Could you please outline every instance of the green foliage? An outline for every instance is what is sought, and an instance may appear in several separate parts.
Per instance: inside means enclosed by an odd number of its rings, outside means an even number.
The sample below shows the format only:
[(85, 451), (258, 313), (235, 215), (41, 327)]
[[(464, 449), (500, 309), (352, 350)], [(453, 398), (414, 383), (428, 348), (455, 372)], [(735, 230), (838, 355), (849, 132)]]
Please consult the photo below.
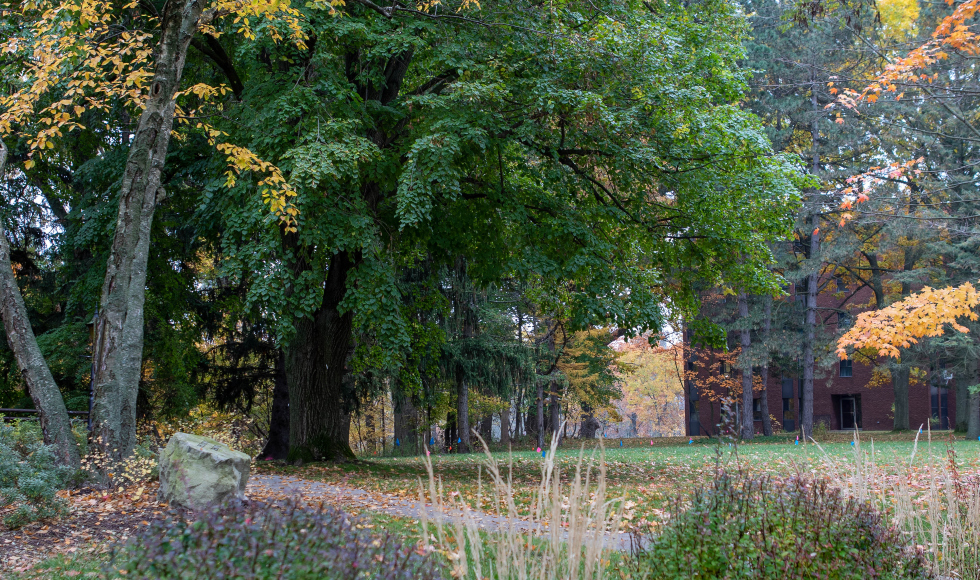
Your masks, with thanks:
[(698, 578), (773, 580), (794, 579), (858, 580), (869, 578), (888, 580), (930, 578), (929, 572), (921, 555), (868, 504), (848, 498), (824, 481), (809, 481), (798, 477), (785, 480), (757, 479), (722, 473), (709, 488), (695, 493), (686, 509), (679, 500), (675, 503), (673, 516), (660, 534), (641, 537), (641, 550), (636, 562), (637, 577), (664, 580)]
[(13, 507), (13, 511), (4, 517), (3, 523), (10, 528), (17, 528), (35, 521), (68, 515), (68, 505), (66, 501), (55, 496), (56, 492), (64, 486), (71, 474), (70, 469), (55, 465), (55, 456), (50, 447), (43, 444), (40, 431), (36, 423), (28, 421), (18, 421), (12, 426), (0, 423), (0, 508)]

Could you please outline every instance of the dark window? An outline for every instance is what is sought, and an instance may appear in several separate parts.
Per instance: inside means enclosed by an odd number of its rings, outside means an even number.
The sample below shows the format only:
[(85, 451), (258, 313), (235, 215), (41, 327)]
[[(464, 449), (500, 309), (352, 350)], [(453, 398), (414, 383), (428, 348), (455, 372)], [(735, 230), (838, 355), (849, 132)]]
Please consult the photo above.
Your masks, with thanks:
[(804, 281), (800, 281), (795, 284), (795, 295), (794, 300), (801, 302), (806, 307), (806, 302), (808, 290), (808, 283), (807, 279), (802, 280)]
[(727, 377), (731, 375), (732, 369), (732, 367), (730, 363), (726, 362), (722, 362), (721, 367), (722, 374)]
[(852, 377), (853, 375), (852, 360), (840, 360), (840, 377)]
[(762, 421), (761, 398), (753, 398), (753, 421)]
[(838, 275), (835, 279), (836, 290), (839, 292), (846, 292), (848, 289), (846, 284), (843, 278)]
[(854, 429), (858, 426), (858, 400), (852, 396), (845, 396), (840, 398), (840, 429)]
[(850, 313), (844, 312), (838, 312), (838, 330), (846, 330), (850, 328), (852, 324), (852, 317)]
[(783, 418), (782, 423), (784, 431), (795, 431), (795, 413), (793, 408), (794, 398), (783, 398), (782, 410), (783, 412)]

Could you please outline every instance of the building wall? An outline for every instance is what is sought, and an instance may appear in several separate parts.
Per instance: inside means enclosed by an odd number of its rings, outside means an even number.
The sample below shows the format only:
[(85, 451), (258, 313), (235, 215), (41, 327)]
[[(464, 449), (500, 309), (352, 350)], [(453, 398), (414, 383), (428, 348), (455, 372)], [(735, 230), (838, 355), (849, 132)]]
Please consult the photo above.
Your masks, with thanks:
[[(871, 366), (852, 361), (852, 377), (841, 377), (839, 365), (835, 364), (831, 369), (817, 369), (816, 375), (827, 375), (814, 380), (813, 413), (815, 426), (823, 421), (831, 430), (842, 430), (841, 398), (853, 397), (855, 401), (860, 400), (860, 428), (864, 430), (892, 430), (894, 426), (893, 402), (894, 394), (891, 382), (869, 388), (873, 370)], [(698, 374), (685, 385), (689, 398), (693, 387), (698, 388), (699, 397), (684, 408), (688, 435), (717, 435), (721, 411), (719, 402), (710, 400), (703, 394), (707, 377), (705, 368), (711, 365), (709, 361), (699, 361)], [(792, 377), (792, 410), (783, 415), (783, 377), (770, 376), (767, 385), (769, 412), (781, 425), (787, 419), (792, 419), (792, 425), (784, 424), (784, 430), (794, 431), (799, 429), (801, 379)], [(925, 383), (909, 386), (910, 426), (915, 429), (929, 421), (933, 410), (931, 389), (928, 376)], [(955, 388), (945, 389), (947, 422), (933, 422), (932, 429), (949, 428), (955, 424)], [(818, 295), (818, 305), (823, 309), (842, 308), (842, 299), (831, 290)], [(850, 299), (850, 304), (868, 304), (871, 300), (871, 289), (863, 289)], [(831, 313), (825, 327), (827, 331), (836, 332), (837, 315)], [(755, 421), (756, 431), (762, 433), (762, 421)], [(821, 310), (817, 313), (822, 317), (831, 310)], [(857, 312), (850, 308), (852, 319), (856, 319)], [(692, 413), (698, 420), (692, 425)], [(699, 427), (698, 433), (693, 432), (695, 427)]]

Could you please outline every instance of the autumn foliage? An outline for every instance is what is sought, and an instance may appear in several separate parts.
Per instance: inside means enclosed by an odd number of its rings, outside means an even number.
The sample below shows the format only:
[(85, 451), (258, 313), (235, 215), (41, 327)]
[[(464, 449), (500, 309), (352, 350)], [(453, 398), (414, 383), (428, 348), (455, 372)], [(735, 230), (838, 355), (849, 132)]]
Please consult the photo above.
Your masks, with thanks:
[(900, 348), (908, 348), (924, 337), (936, 337), (944, 334), (948, 326), (964, 334), (970, 330), (958, 322), (964, 318), (975, 321), (979, 316), (974, 310), (980, 303), (980, 292), (969, 282), (957, 287), (934, 289), (929, 287), (885, 308), (860, 314), (854, 326), (838, 340), (837, 354), (843, 359), (848, 358), (848, 349), (867, 349), (892, 358), (900, 358)]

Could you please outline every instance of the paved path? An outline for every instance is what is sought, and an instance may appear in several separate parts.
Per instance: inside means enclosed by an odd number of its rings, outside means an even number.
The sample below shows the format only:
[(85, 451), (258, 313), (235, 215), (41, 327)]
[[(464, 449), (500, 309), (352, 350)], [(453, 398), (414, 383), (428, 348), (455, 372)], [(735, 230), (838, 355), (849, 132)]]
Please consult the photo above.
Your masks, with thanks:
[[(335, 505), (358, 509), (366, 509), (400, 517), (421, 519), (420, 502), (389, 495), (341, 485), (334, 485), (292, 477), (259, 474), (250, 477), (246, 493), (251, 496), (274, 496), (291, 495), (300, 497), (305, 501), (322, 501)], [(508, 518), (471, 510), (470, 517), (474, 518), (479, 528), (492, 532), (508, 529), (512, 526), (516, 529), (523, 531), (536, 528), (540, 525), (522, 521), (511, 522)], [(630, 551), (630, 537), (627, 533), (608, 534), (604, 541), (617, 551)], [(458, 520), (462, 514), (448, 515), (440, 514), (438, 510), (430, 504), (425, 504), (425, 514), (431, 522), (441, 517), (445, 520)], [(562, 532), (563, 540), (567, 538), (567, 532)]]

